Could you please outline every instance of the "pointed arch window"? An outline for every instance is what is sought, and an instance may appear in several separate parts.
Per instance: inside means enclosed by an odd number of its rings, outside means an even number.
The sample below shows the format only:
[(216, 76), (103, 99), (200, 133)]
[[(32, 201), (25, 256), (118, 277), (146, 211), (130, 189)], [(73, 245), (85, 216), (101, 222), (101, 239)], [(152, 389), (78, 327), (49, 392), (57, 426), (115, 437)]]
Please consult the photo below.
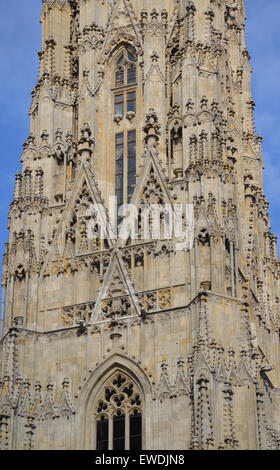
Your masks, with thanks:
[(136, 64), (137, 58), (136, 54), (133, 49), (128, 47), (123, 49), (120, 53), (118, 57), (116, 65), (115, 78), (115, 87), (122, 87), (136, 84), (137, 79), (136, 68)]
[(125, 374), (118, 372), (109, 379), (102, 391), (97, 402), (95, 411), (96, 425), (96, 450), (142, 450), (143, 399), (140, 391), (136, 384)]

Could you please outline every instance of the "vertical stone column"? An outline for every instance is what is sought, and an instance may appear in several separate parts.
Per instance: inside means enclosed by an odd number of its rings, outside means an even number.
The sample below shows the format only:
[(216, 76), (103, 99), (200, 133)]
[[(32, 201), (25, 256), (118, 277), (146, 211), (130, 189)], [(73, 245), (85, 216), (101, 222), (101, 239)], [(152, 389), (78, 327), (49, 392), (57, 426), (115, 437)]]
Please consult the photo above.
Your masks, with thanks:
[(0, 413), (0, 450), (8, 450), (9, 446), (9, 420), (10, 418), (8, 414), (4, 413)]
[(166, 138), (165, 133), (167, 113), (166, 104), (166, 73), (165, 68), (166, 64), (165, 57), (166, 41), (165, 37), (167, 24), (167, 15), (165, 11), (161, 11), (161, 15), (156, 9), (153, 9), (149, 16), (142, 13), (143, 28), (144, 34), (144, 115), (153, 109), (157, 115), (162, 131), (159, 142), (159, 151), (164, 156), (166, 152)]
[(24, 450), (33, 450), (34, 442), (33, 443), (36, 426), (34, 424), (34, 417), (30, 416), (27, 417), (27, 422), (25, 426), (26, 432), (25, 430), (26, 437), (24, 446)]
[(1, 284), (2, 292), (1, 312), (1, 316), (0, 331), (0, 340), (3, 336), (4, 334), (4, 329), (5, 325), (4, 321), (6, 320), (4, 318), (5, 314), (5, 310), (6, 292), (6, 284)]
[(209, 393), (209, 379), (202, 372), (196, 380), (197, 396), (196, 400), (195, 413), (195, 430), (196, 444), (198, 449), (203, 450), (210, 450), (214, 448), (214, 440), (213, 431), (212, 416), (210, 400)]

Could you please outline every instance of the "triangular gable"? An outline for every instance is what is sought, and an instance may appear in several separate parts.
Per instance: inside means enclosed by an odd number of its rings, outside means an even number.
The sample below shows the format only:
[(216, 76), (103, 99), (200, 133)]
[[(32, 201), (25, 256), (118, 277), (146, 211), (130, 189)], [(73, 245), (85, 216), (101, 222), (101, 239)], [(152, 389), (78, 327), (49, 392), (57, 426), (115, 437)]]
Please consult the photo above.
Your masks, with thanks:
[(36, 382), (35, 387), (35, 394), (34, 399), (31, 406), (29, 411), (30, 415), (34, 417), (34, 418), (38, 418), (40, 415), (42, 408), (41, 387), (40, 382)]
[[(70, 222), (74, 209), (76, 200), (84, 184), (85, 183), (90, 193), (93, 203), (99, 205), (97, 210), (100, 222), (102, 226), (104, 234), (110, 248), (112, 244), (108, 232), (109, 223), (105, 211), (101, 210), (101, 205), (104, 209), (104, 205), (101, 200), (97, 186), (93, 176), (91, 176), (88, 169), (82, 164), (71, 194), (67, 202), (55, 235), (43, 266), (41, 273), (43, 273), (50, 262), (58, 260), (58, 256), (63, 256), (59, 251), (58, 242), (61, 236), (65, 237), (65, 229), (70, 227), (66, 226)], [(65, 253), (71, 254), (70, 248), (65, 245), (64, 246)]]
[(202, 72), (206, 72), (214, 75), (215, 74), (216, 74), (218, 70), (218, 66), (219, 62), (217, 56), (213, 61), (213, 57), (206, 56), (205, 59), (201, 65), (200, 71)]
[(239, 363), (238, 377), (241, 383), (243, 384), (247, 382), (253, 382), (252, 376), (251, 375), (244, 360), (242, 358), (240, 365)]
[(218, 368), (217, 374), (216, 376), (218, 381), (224, 382), (226, 381), (228, 377), (228, 373), (225, 361), (223, 358)]
[(131, 203), (138, 207), (142, 199), (143, 194), (143, 190), (149, 181), (151, 177), (151, 171), (153, 171), (154, 178), (155, 178), (160, 186), (163, 197), (166, 204), (170, 204), (174, 208), (173, 202), (169, 191), (167, 187), (166, 178), (161, 167), (160, 163), (156, 154), (152, 149), (147, 149), (145, 156), (145, 160), (144, 164), (142, 168), (141, 174), (136, 185), (131, 201)]
[(171, 398), (173, 393), (173, 389), (168, 376), (167, 366), (168, 365), (164, 362), (162, 366), (162, 370), (158, 386), (156, 392), (156, 397), (159, 399)]
[(234, 385), (238, 385), (240, 384), (237, 372), (236, 365), (235, 363), (232, 363), (232, 366), (231, 364), (228, 376), (228, 381)]
[(168, 379), (166, 375), (162, 375), (160, 381), (158, 388), (157, 394), (157, 398), (159, 399), (170, 398), (172, 393), (172, 389)]
[(115, 250), (112, 257), (111, 262), (105, 276), (105, 278), (93, 311), (90, 324), (95, 323), (128, 317), (135, 316), (141, 316), (143, 312), (136, 297), (133, 286), (129, 279), (129, 277), (122, 259), (117, 250)]
[[(145, 161), (139, 178), (133, 193), (130, 203), (132, 205), (139, 209), (142, 204), (158, 204), (163, 207), (166, 205), (171, 207), (172, 212), (175, 211), (174, 204), (166, 184), (166, 178), (162, 170), (157, 156), (153, 153), (152, 149), (147, 149), (145, 156)], [(120, 237), (117, 242), (116, 247), (124, 247), (131, 238)], [(151, 200), (144, 196), (149, 194), (149, 186), (151, 190), (150, 192)]]
[(56, 411), (58, 416), (66, 417), (70, 417), (73, 414), (75, 414), (75, 411), (70, 399), (68, 391), (69, 383), (68, 379), (64, 379), (63, 384), (63, 391)]
[(200, 351), (199, 354), (198, 361), (196, 366), (195, 377), (199, 376), (203, 372), (209, 374), (210, 378), (212, 375), (212, 373), (207, 360), (203, 351)]
[(201, 230), (205, 229), (209, 232), (209, 236), (210, 235), (214, 232), (220, 233), (220, 228), (215, 208), (209, 209), (207, 202), (205, 202), (205, 204), (197, 207), (195, 213), (197, 210), (198, 214), (197, 219), (196, 218), (195, 225), (196, 228), (195, 231), (197, 237), (201, 231)]
[[(140, 46), (142, 45), (141, 35), (140, 35), (137, 24), (137, 19), (135, 13), (132, 9), (128, 4), (127, 0), (117, 0), (116, 4), (113, 7), (111, 12), (110, 17), (109, 23), (107, 27), (107, 34), (104, 41), (103, 48), (101, 53), (101, 57), (103, 56), (111, 40), (116, 36), (114, 33), (114, 27), (121, 31), (123, 30), (126, 34), (128, 33), (127, 28), (128, 24), (132, 25), (133, 32)], [(119, 21), (118, 23), (118, 15), (125, 15), (127, 19), (127, 22), (123, 24)]]
[(54, 419), (55, 418), (57, 414), (54, 407), (53, 398), (49, 396), (47, 396), (46, 400), (40, 415), (39, 414), (38, 420)]
[(144, 80), (144, 82), (145, 84), (149, 82), (150, 81), (157, 84), (160, 80), (163, 83), (165, 83), (165, 78), (163, 73), (160, 69), (159, 64), (156, 62), (152, 62), (151, 66)]
[(176, 377), (174, 387), (174, 393), (179, 396), (188, 395), (189, 393), (189, 389), (185, 375), (183, 370), (179, 370)]
[(75, 414), (74, 409), (72, 405), (68, 396), (67, 392), (63, 391), (62, 394), (57, 411), (58, 416), (68, 417), (72, 415), (73, 414)]
[(32, 404), (31, 395), (29, 388), (29, 386), (23, 393), (23, 395), (20, 401), (18, 408), (18, 416), (25, 417), (30, 413), (31, 405)]

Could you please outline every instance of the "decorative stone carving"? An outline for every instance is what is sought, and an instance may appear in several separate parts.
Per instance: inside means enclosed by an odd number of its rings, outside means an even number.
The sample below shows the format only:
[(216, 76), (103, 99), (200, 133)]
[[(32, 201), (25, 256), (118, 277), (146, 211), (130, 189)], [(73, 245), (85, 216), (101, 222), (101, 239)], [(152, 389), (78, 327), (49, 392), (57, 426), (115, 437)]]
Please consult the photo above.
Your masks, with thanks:
[(86, 323), (90, 323), (91, 315), (93, 309), (95, 305), (94, 301), (88, 303), (76, 305), (75, 306), (63, 307), (61, 311), (61, 315), (64, 326), (68, 327), (77, 325), (80, 321), (85, 321)]
[(137, 413), (143, 414), (143, 401), (142, 394), (137, 385), (125, 374), (121, 372), (117, 372), (109, 379), (104, 390), (102, 392), (96, 402), (95, 415), (98, 420), (106, 419), (110, 419), (115, 416), (119, 416), (122, 413), (128, 416)]

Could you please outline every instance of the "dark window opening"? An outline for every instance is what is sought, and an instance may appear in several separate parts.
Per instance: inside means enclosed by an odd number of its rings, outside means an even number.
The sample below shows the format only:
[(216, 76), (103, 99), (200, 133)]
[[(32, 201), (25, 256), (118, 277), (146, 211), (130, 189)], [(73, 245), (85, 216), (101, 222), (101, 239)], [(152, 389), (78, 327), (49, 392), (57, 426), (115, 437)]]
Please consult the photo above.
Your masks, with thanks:
[[(116, 371), (108, 380), (97, 401), (95, 410), (97, 414), (96, 425), (96, 450), (142, 450), (143, 446), (143, 436), (142, 432), (143, 422), (142, 403), (143, 399), (137, 385), (127, 376), (119, 371)], [(135, 257), (137, 262), (143, 263), (143, 254)], [(110, 411), (112, 408), (115, 410), (111, 415)]]
[(128, 50), (128, 59), (133, 62), (136, 62), (136, 55), (130, 50)]
[(116, 86), (124, 86), (124, 70), (123, 68), (119, 68), (118, 70), (117, 68), (116, 75)]
[(120, 413), (119, 411), (117, 416), (114, 416), (113, 423), (113, 450), (125, 450), (125, 416)]
[[(120, 207), (123, 205), (124, 200), (123, 199), (123, 193), (124, 187), (123, 189), (124, 178), (123, 173), (124, 175), (124, 134), (119, 132), (116, 136), (116, 162), (115, 185), (115, 195), (117, 198), (117, 215)], [(117, 219), (119, 224), (121, 220), (121, 216), (120, 218), (118, 214)]]
[(127, 74), (127, 83), (128, 85), (137, 83), (136, 82), (136, 68), (135, 66), (132, 66), (128, 69)]
[(108, 420), (104, 417), (102, 417), (100, 421), (97, 422), (97, 450), (108, 450), (108, 439), (109, 431), (108, 433), (109, 428), (109, 424)]
[(128, 132), (128, 170), (127, 177), (128, 199), (128, 203), (130, 202), (134, 189), (134, 188), (136, 181), (136, 131), (134, 130)]
[(137, 411), (135, 411), (133, 415), (130, 416), (130, 450), (142, 450), (142, 415)]
[(225, 242), (225, 247), (226, 251), (230, 254), (231, 252), (230, 243), (228, 239), (226, 239)]

